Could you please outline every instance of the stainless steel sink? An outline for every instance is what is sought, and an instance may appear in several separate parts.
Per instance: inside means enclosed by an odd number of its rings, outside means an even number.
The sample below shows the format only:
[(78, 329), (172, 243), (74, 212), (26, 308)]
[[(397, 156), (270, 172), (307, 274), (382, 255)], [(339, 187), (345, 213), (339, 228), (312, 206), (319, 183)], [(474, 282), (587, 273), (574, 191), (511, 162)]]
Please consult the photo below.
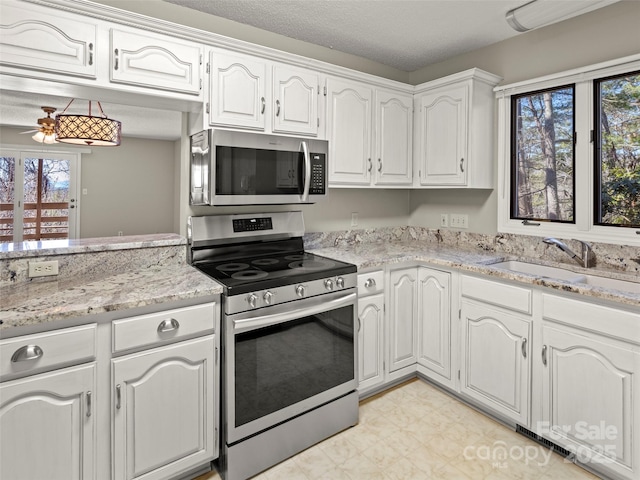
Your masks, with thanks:
[(636, 282), (599, 276), (597, 275), (577, 273), (567, 269), (519, 261), (505, 261), (492, 264), (490, 265), (497, 268), (544, 278), (560, 280), (571, 283), (588, 285), (601, 288), (618, 290), (619, 291), (640, 294), (640, 282)]
[(566, 269), (518, 261), (505, 261), (492, 264), (490, 265), (493, 267), (520, 273), (523, 273), (545, 278), (562, 280), (572, 282), (584, 278), (584, 275)]

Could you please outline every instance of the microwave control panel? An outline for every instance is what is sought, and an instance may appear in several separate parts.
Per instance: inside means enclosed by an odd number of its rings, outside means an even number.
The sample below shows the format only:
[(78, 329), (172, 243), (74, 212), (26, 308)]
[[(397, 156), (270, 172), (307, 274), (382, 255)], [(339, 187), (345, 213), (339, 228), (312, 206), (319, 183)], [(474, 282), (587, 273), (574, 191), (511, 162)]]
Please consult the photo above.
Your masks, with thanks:
[(311, 161), (311, 181), (309, 190), (309, 194), (325, 195), (326, 191), (326, 155), (324, 154), (310, 153)]

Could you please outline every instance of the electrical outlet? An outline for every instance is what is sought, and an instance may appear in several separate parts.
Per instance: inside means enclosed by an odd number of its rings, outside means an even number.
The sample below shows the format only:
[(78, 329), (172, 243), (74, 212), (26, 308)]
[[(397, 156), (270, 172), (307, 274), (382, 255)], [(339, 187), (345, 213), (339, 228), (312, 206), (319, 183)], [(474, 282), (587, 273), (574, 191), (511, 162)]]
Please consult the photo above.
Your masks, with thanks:
[(448, 216), (448, 214), (441, 214), (440, 217), (440, 227), (448, 227), (449, 223)]
[(58, 275), (59, 271), (58, 262), (59, 261), (55, 260), (53, 261), (29, 262), (29, 267), (28, 276), (31, 278), (36, 277), (51, 276)]
[(351, 214), (351, 226), (354, 227), (358, 225), (358, 213), (355, 212)]
[(451, 214), (450, 217), (450, 226), (454, 228), (457, 228), (464, 229), (468, 228), (468, 215), (464, 214)]

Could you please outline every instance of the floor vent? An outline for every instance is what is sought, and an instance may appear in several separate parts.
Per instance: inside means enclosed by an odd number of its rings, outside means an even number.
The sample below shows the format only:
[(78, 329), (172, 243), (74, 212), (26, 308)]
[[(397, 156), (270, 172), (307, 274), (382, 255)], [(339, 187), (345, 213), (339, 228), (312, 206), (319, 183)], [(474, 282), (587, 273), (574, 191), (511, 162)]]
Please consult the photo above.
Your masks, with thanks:
[(516, 432), (521, 434), (542, 445), (550, 449), (556, 453), (562, 456), (573, 460), (574, 455), (568, 450), (531, 431), (520, 425), (516, 425)]

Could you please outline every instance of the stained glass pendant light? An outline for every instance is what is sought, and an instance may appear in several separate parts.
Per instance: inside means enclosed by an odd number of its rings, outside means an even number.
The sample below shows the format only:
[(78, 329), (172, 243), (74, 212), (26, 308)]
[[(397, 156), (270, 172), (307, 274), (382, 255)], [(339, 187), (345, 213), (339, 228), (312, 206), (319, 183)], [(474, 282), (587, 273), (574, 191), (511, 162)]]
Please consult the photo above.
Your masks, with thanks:
[(89, 115), (76, 115), (66, 114), (67, 109), (75, 99), (72, 99), (62, 113), (56, 116), (55, 125), (56, 138), (60, 142), (74, 144), (94, 146), (118, 146), (121, 142), (121, 122), (108, 118), (103, 111), (100, 102), (95, 102), (98, 106), (101, 116), (92, 116), (92, 101), (89, 101)]

